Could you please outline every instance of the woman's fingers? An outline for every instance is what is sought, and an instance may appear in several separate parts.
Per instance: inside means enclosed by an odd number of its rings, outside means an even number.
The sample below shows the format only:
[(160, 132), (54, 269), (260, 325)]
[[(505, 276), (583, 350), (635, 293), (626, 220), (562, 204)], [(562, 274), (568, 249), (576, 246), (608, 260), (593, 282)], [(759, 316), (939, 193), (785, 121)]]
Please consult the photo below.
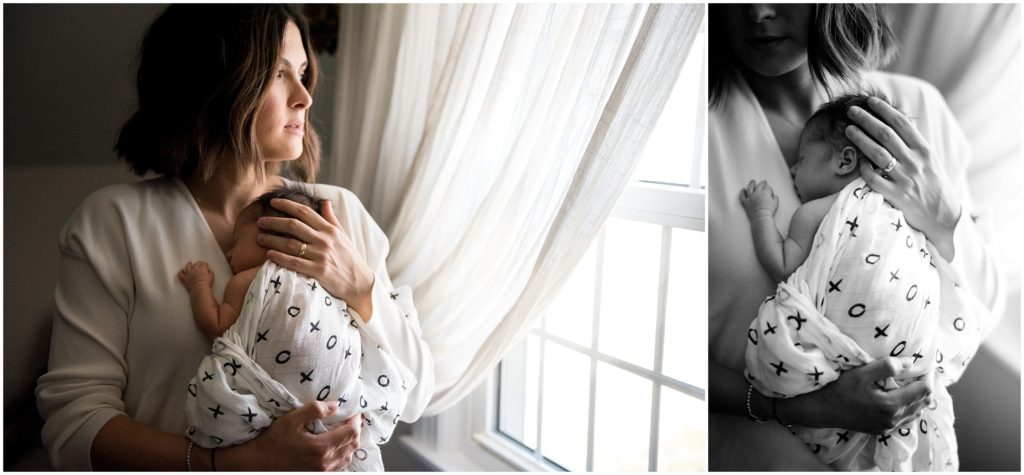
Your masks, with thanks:
[(897, 191), (897, 185), (880, 175), (878, 170), (872, 168), (870, 164), (864, 160), (859, 165), (861, 176), (865, 181), (873, 190), (877, 191), (886, 197), (893, 197)]
[(913, 148), (920, 148), (926, 146), (926, 141), (909, 119), (902, 113), (886, 102), (876, 97), (870, 97), (867, 102), (869, 107), (887, 124), (894, 130), (908, 147)]
[[(309, 260), (314, 260), (322, 254), (322, 250), (317, 245), (308, 243), (301, 240), (289, 237), (264, 233), (257, 236), (257, 238), (260, 245), (270, 250), (274, 250), (300, 259)], [(301, 247), (306, 244), (305, 252)]]
[[(865, 137), (875, 143), (876, 147), (886, 150), (888, 155), (901, 161), (901, 165), (906, 166), (911, 157), (910, 151), (901, 137), (888, 125), (866, 111), (856, 106), (851, 106), (846, 112), (856, 126), (854, 128), (866, 133)], [(888, 165), (890, 161), (886, 160), (882, 162), (874, 161), (881, 169)], [(851, 127), (847, 127), (847, 137), (854, 140), (850, 135)], [(866, 153), (869, 152), (855, 141), (859, 148)]]
[[(271, 206), (280, 211), (285, 212), (314, 230), (321, 231), (327, 230), (330, 224), (314, 210), (309, 207), (291, 200), (277, 198), (271, 199)], [(288, 219), (286, 218), (277, 218), (280, 219)]]
[(893, 357), (885, 357), (866, 364), (860, 368), (860, 373), (866, 380), (871, 382), (883, 380), (889, 377), (896, 377), (905, 369), (903, 363), (900, 359)]
[[(275, 217), (260, 217), (257, 222), (261, 230), (266, 231), (273, 231), (282, 234), (288, 235), (302, 242), (310, 243), (317, 242), (317, 232), (302, 221), (293, 218)], [(288, 252), (290, 249), (282, 249), (282, 251)]]
[(333, 211), (333, 202), (330, 200), (324, 200), (321, 205), (321, 214), (324, 219), (331, 225), (335, 227), (340, 227), (340, 224), (336, 216)]
[(347, 445), (356, 444), (354, 448), (358, 448), (358, 442), (361, 430), (362, 420), (362, 416), (358, 414), (346, 420), (343, 424), (323, 434), (329, 438), (331, 446), (340, 447)]
[(331, 452), (333, 457), (336, 461), (333, 466), (333, 470), (340, 470), (347, 466), (352, 460), (354, 453), (360, 448), (359, 440), (362, 422), (362, 416), (358, 414), (347, 420), (341, 425), (329, 431), (318, 436), (324, 438), (327, 445), (333, 448)]
[(313, 401), (302, 406), (284, 415), (281, 418), (303, 429), (307, 423), (316, 421), (327, 417), (336, 412), (338, 406), (338, 402), (332, 402), (326, 403), (317, 401)]
[[(926, 406), (932, 391), (930, 386), (923, 381), (915, 381), (900, 388), (889, 391), (885, 393), (893, 402), (901, 406), (908, 407), (907, 413), (911, 412), (918, 412)], [(916, 408), (912, 411), (909, 408)]]
[(307, 259), (309, 252), (308, 250), (305, 257), (301, 258), (279, 251), (271, 249), (267, 251), (267, 258), (271, 261), (280, 266), (311, 277), (317, 276), (314, 272), (314, 261)]
[(850, 141), (869, 158), (876, 167), (883, 169), (894, 159), (893, 155), (884, 147), (874, 140), (856, 125), (850, 125), (845, 129), (845, 134)]

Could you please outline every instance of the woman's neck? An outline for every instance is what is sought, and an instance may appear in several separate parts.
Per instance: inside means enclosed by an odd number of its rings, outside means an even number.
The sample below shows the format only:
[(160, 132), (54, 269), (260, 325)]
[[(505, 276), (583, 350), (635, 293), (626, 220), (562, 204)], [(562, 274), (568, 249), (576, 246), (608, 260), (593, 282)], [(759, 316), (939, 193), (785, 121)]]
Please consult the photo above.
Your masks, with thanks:
[(254, 199), (272, 187), (281, 185), (282, 179), (277, 176), (268, 176), (262, 180), (258, 179), (255, 170), (232, 170), (229, 165), (224, 164), (219, 166), (208, 181), (202, 181), (199, 171), (183, 181), (195, 199), (198, 206), (206, 213), (213, 213), (233, 222), (238, 213), (243, 209)]
[(746, 68), (742, 68), (743, 75), (762, 108), (768, 113), (773, 113), (796, 125), (802, 126), (818, 105), (820, 101), (808, 67), (806, 64), (782, 75), (771, 77), (761, 75)]

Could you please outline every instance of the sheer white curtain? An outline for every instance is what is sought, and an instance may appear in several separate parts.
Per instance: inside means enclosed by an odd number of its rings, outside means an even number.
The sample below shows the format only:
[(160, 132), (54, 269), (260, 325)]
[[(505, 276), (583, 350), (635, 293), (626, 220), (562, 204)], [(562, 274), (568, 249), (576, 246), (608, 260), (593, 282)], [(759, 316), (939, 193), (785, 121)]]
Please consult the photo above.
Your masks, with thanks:
[(704, 13), (702, 4), (648, 5), (541, 5), (342, 5), (333, 150), (323, 178), (356, 191), (392, 241), (389, 268), (396, 283), (412, 285), (426, 339), (436, 358), (438, 391), (427, 412), (433, 415), (449, 407), (471, 391), (525, 333), (581, 257), (620, 194), (677, 77)]

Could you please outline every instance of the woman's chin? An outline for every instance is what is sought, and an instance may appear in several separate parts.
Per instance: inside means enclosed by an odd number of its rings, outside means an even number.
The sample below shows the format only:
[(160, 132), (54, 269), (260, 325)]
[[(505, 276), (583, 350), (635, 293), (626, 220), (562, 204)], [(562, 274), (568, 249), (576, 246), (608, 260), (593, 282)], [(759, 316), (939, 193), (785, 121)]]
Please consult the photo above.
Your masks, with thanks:
[(266, 162), (288, 162), (297, 160), (302, 154), (302, 150), (300, 149), (296, 152), (291, 152), (284, 154), (264, 155)]
[(779, 77), (795, 71), (807, 62), (806, 53), (801, 54), (788, 54), (781, 52), (777, 52), (772, 54), (749, 53), (741, 55), (742, 60), (747, 69), (756, 74), (765, 77)]

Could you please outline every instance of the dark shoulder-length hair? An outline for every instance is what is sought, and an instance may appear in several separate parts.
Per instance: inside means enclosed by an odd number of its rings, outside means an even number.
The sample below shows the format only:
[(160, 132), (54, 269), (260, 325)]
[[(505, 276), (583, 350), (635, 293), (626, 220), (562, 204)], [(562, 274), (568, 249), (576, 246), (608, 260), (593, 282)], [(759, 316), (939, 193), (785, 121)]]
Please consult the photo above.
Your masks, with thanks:
[[(884, 11), (884, 6), (875, 4), (815, 4), (811, 22), (808, 26), (808, 65), (815, 81), (823, 86), (830, 98), (833, 92), (831, 87), (834, 81), (849, 84), (855, 84), (863, 71), (883, 66), (893, 58), (897, 50), (897, 42)], [(731, 49), (724, 17), (723, 4), (709, 4), (709, 105), (714, 107), (723, 103), (731, 85), (733, 71), (739, 67), (738, 60)]]
[[(279, 171), (277, 163), (265, 164), (255, 133), (256, 117), (277, 66), (285, 30), (289, 21), (297, 24), (308, 59), (306, 74), (302, 81), (310, 95), (314, 94), (318, 71), (315, 53), (312, 49), (306, 20), (286, 6), (262, 4), (258, 5), (171, 5), (150, 26), (141, 44), (136, 82), (138, 97), (137, 108), (120, 130), (115, 147), (117, 154), (127, 162), (134, 173), (141, 175), (151, 171), (163, 175), (185, 178), (197, 173), (205, 181), (211, 177), (221, 160), (230, 160), (235, 170), (254, 168), (259, 178)], [(320, 139), (307, 119), (301, 156), (290, 163), (294, 177), (304, 182), (314, 179), (319, 166)]]

